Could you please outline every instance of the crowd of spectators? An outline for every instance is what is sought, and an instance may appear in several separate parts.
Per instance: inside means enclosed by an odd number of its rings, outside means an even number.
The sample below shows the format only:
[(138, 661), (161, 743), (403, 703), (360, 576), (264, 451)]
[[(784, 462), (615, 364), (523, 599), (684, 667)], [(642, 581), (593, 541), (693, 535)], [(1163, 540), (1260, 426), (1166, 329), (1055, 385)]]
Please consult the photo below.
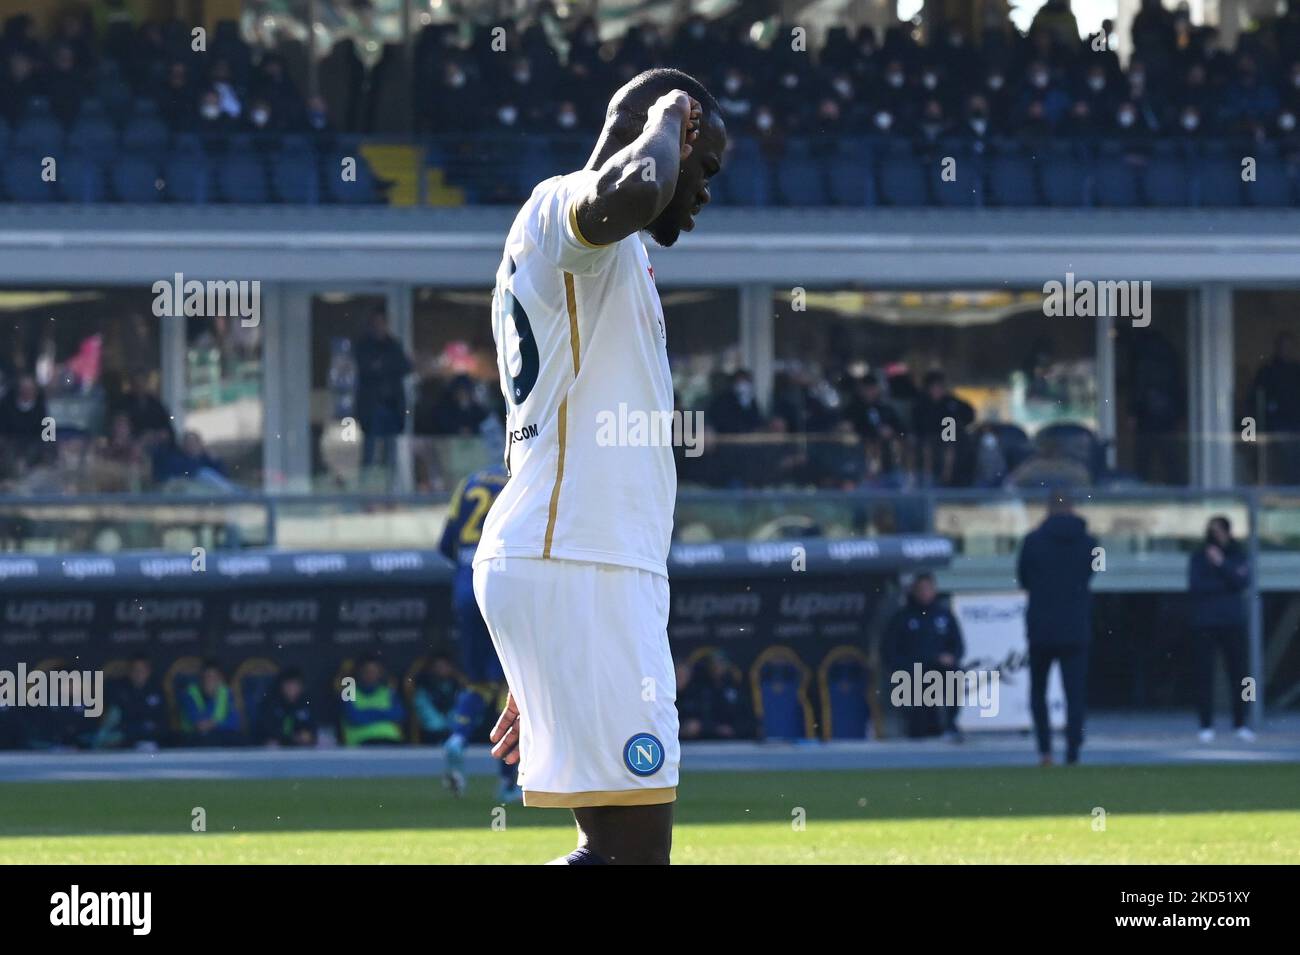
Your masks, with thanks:
[(92, 429), (59, 422), (51, 413), (45, 390), (34, 373), (23, 370), (0, 381), (0, 483), (7, 491), (31, 494), (121, 493), (151, 490), (174, 491), (192, 489), (228, 492), (237, 490), (224, 463), (209, 451), (200, 435), (191, 429), (178, 434), (171, 414), (159, 396), (154, 374), (140, 371), (123, 382), (110, 375), (106, 382), (97, 382), (93, 389), (104, 421)]
[[(1131, 27), (1134, 53), (1125, 70), (1116, 56), (1109, 22), (1102, 37), (1082, 38), (1065, 0), (1049, 0), (1024, 36), (1003, 18), (994, 18), (974, 37), (957, 25), (932, 25), (923, 44), (909, 24), (899, 24), (880, 34), (870, 28), (831, 27), (821, 47), (804, 51), (791, 42), (793, 24), (779, 24), (760, 42), (747, 18), (713, 20), (692, 14), (666, 33), (651, 24), (635, 24), (616, 40), (601, 41), (596, 22), (590, 18), (552, 28), (545, 13), (521, 26), (505, 22), (507, 55), (492, 51), (485, 26), (468, 46), (453, 26), (428, 26), (417, 48), (417, 109), (422, 129), (432, 132), (530, 131), (559, 133), (600, 128), (609, 91), (644, 68), (670, 63), (699, 76), (720, 100), (733, 135), (746, 134), (777, 150), (791, 137), (871, 134), (910, 138), (929, 146), (955, 136), (966, 140), (1110, 137), (1130, 143), (1155, 136), (1193, 140), (1224, 135), (1274, 139), (1294, 150), (1300, 143), (1300, 3), (1289, 3), (1286, 13), (1242, 37), (1235, 52), (1217, 48), (1215, 28), (1193, 25), (1186, 9), (1169, 12), (1156, 0), (1146, 0)], [(565, 31), (559, 44), (551, 42), (557, 28)], [(466, 103), (486, 104), (487, 109), (464, 109)]]

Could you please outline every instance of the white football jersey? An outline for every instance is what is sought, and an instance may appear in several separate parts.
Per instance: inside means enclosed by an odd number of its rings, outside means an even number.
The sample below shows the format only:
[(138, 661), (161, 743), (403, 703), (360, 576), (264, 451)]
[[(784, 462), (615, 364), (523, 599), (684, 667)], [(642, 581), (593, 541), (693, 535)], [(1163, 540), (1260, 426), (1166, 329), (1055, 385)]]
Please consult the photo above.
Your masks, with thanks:
[(500, 379), (508, 410), (506, 463), (511, 477), (489, 512), (474, 564), (504, 556), (567, 559), (636, 567), (665, 576), (677, 489), (672, 440), (673, 393), (662, 310), (646, 248), (638, 233), (606, 246), (593, 246), (581, 235), (572, 202), (592, 187), (596, 171), (581, 171), (539, 183), (513, 222), (496, 279), (491, 313)]

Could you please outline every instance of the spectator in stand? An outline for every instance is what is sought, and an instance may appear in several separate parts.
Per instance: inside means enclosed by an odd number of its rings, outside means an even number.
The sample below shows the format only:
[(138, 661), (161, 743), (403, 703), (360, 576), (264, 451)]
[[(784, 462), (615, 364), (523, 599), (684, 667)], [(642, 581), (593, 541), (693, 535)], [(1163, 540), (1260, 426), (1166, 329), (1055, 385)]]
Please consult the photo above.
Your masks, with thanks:
[(975, 415), (972, 406), (952, 393), (948, 388), (946, 375), (942, 370), (934, 369), (926, 374), (923, 391), (913, 405), (913, 434), (916, 444), (918, 477), (929, 486), (952, 487), (959, 483), (959, 456), (967, 444), (967, 430), (974, 421)]
[(146, 447), (153, 445), (166, 438), (172, 431), (173, 423), (172, 416), (160, 399), (157, 390), (153, 385), (151, 372), (137, 371), (131, 376), (131, 388), (115, 402), (112, 409), (113, 413), (121, 412), (128, 416), (133, 432)]
[(1188, 572), (1197, 709), (1200, 728), (1198, 738), (1203, 743), (1212, 743), (1215, 737), (1213, 722), (1216, 653), (1222, 653), (1227, 672), (1234, 730), (1239, 739), (1253, 742), (1256, 735), (1246, 726), (1246, 705), (1243, 696), (1243, 684), (1247, 673), (1245, 639), (1247, 618), (1243, 595), (1250, 581), (1249, 559), (1243, 548), (1232, 536), (1229, 518), (1215, 515), (1208, 523), (1204, 545), (1190, 556)]
[(233, 694), (218, 663), (209, 659), (204, 664), (198, 681), (188, 685), (181, 694), (180, 706), (183, 737), (186, 745), (197, 746), (227, 746), (242, 745), (245, 741)]
[(747, 369), (740, 369), (732, 374), (725, 390), (716, 391), (707, 406), (706, 423), (713, 430), (720, 434), (738, 434), (755, 432), (761, 429), (764, 419), (758, 404), (752, 375)]
[(903, 457), (902, 438), (904, 431), (902, 418), (892, 404), (886, 400), (879, 377), (875, 374), (868, 374), (851, 381), (852, 396), (846, 408), (846, 416), (867, 448), (870, 475), (888, 484), (896, 483), (903, 471)]
[(274, 686), (268, 693), (259, 710), (255, 739), (258, 744), (277, 747), (315, 747), (317, 740), (317, 726), (312, 712), (310, 700), (306, 696), (304, 679), (300, 670), (291, 667), (281, 671)]
[(389, 679), (383, 665), (376, 655), (367, 655), (359, 662), (355, 684), (350, 693), (345, 690), (341, 722), (344, 746), (368, 745), (390, 745), (402, 743), (404, 737), (403, 726), (406, 711)]
[(185, 480), (224, 491), (233, 492), (238, 488), (229, 478), (224, 464), (208, 453), (200, 435), (192, 430), (184, 433), (179, 445), (174, 439), (165, 441), (153, 450), (153, 478), (157, 484), (164, 485), (173, 480)]
[(1256, 420), (1257, 431), (1268, 439), (1273, 464), (1263, 479), (1278, 484), (1300, 484), (1300, 363), (1294, 359), (1294, 336), (1288, 331), (1276, 336), (1272, 357), (1257, 371), (1248, 399), (1246, 414)]
[[(916, 679), (918, 666), (923, 681), (930, 672), (942, 674), (959, 669), (964, 653), (964, 643), (957, 617), (939, 600), (933, 574), (921, 572), (912, 581), (905, 605), (897, 610), (888, 624), (883, 638), (882, 661), (891, 671), (890, 685), (897, 688), (901, 678), (892, 674), (905, 674), (907, 686)], [(943, 734), (955, 742), (961, 739), (957, 724), (959, 707), (951, 699), (940, 706), (912, 706), (913, 694), (906, 694), (906, 703), (902, 705), (908, 738), (921, 738)]]
[(95, 439), (94, 448), (95, 485), (98, 491), (104, 493), (117, 493), (139, 491), (144, 482), (147, 458), (132, 430), (129, 416), (123, 412), (113, 413), (109, 423), (108, 433)]
[(1041, 765), (1053, 765), (1051, 727), (1046, 696), (1049, 676), (1053, 662), (1059, 663), (1067, 707), (1067, 763), (1077, 763), (1084, 737), (1089, 649), (1092, 637), (1090, 581), (1094, 570), (1096, 540), (1088, 533), (1085, 521), (1074, 513), (1070, 497), (1065, 490), (1053, 490), (1049, 496), (1048, 515), (1039, 527), (1025, 536), (1017, 562), (1017, 578), (1020, 588), (1028, 593), (1026, 617), (1030, 675), (1030, 702)]
[(485, 419), (491, 412), (479, 401), (475, 381), (469, 375), (458, 375), (449, 382), (441, 397), (432, 410), (431, 433), (444, 436), (479, 436)]
[[(187, 63), (178, 60), (173, 62), (168, 66), (166, 79), (163, 88), (157, 95), (160, 117), (174, 130), (187, 131), (196, 129), (199, 123), (199, 115), (196, 105), (196, 91), (191, 80)], [(221, 115), (215, 92), (212, 100), (215, 117)]]
[(166, 704), (162, 688), (154, 678), (152, 664), (148, 656), (142, 653), (131, 658), (125, 683), (116, 688), (112, 693), (95, 740), (95, 747), (125, 747), (141, 749), (156, 749), (169, 740), (170, 734)]
[[(678, 668), (678, 707), (681, 723), (681, 739), (709, 740), (753, 738), (755, 728), (741, 678), (723, 654), (715, 652), (701, 660), (690, 674), (683, 674), (684, 666)], [(684, 688), (680, 683), (685, 678)]]
[(391, 475), (395, 462), (396, 437), (404, 432), (406, 424), (407, 404), (405, 381), (413, 366), (402, 345), (390, 332), (386, 315), (382, 308), (376, 308), (369, 317), (367, 332), (355, 342), (353, 352), (357, 371), (355, 405), (358, 420), (363, 432), (362, 468), (378, 466)]
[(38, 448), (46, 428), (46, 420), (49, 416), (44, 394), (31, 374), (22, 374), (0, 401), (0, 436), (27, 452), (34, 446)]

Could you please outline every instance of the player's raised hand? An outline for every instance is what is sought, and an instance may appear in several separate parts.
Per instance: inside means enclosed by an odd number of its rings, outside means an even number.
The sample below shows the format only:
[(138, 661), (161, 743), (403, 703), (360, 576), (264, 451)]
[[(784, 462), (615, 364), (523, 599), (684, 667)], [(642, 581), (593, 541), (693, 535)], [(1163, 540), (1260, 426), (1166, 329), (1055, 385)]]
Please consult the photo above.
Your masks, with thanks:
[(508, 693), (506, 704), (489, 737), (492, 744), (491, 755), (495, 758), (502, 759), (508, 766), (519, 762), (518, 744), (519, 740), (519, 711), (512, 693)]
[(698, 101), (681, 90), (674, 90), (663, 95), (654, 103), (649, 112), (649, 122), (656, 122), (661, 115), (674, 117), (681, 122), (681, 140), (679, 161), (685, 161), (693, 149), (693, 144), (699, 135), (702, 116), (702, 109)]

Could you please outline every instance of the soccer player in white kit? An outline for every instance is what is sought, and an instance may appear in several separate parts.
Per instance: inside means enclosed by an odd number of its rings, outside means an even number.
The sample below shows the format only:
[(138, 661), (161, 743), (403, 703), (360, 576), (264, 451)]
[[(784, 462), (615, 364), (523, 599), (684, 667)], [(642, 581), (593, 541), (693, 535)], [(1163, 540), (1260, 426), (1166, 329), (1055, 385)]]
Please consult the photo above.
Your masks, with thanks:
[(579, 828), (578, 848), (559, 864), (668, 863), (679, 756), (674, 669), (667, 638), (669, 591), (666, 568), (677, 487), (672, 445), (673, 394), (662, 309), (641, 231), (670, 247), (709, 200), (709, 180), (720, 171), (727, 134), (717, 103), (697, 80), (677, 70), (656, 69), (640, 74), (615, 93), (587, 168), (541, 182), (521, 209), (508, 235), (493, 297), (493, 330), (508, 413), (506, 463), (511, 477), (489, 512), (474, 560), (474, 590), (509, 683), (511, 697), (492, 734), (494, 755), (519, 764), (525, 805), (572, 808)]

